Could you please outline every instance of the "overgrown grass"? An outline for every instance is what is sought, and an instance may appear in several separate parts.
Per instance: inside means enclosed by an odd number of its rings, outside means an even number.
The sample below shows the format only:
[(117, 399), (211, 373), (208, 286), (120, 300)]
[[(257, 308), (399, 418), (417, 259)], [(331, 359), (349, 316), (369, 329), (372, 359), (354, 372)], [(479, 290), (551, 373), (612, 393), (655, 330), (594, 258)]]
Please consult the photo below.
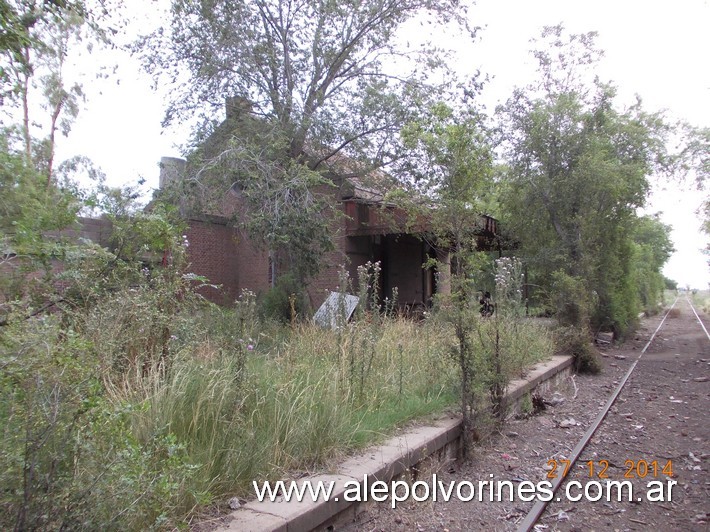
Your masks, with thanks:
[[(440, 410), (455, 400), (455, 367), (446, 356), (446, 335), (441, 326), (431, 323), (419, 325), (396, 318), (376, 327), (365, 324), (352, 325), (340, 331), (325, 330), (312, 325), (301, 325), (285, 334), (281, 343), (272, 343), (269, 349), (259, 348), (249, 351), (246, 363), (241, 365), (241, 354), (219, 353), (196, 360), (193, 353), (183, 351), (176, 356), (166, 377), (156, 373), (143, 380), (143, 386), (127, 390), (118, 387), (112, 400), (142, 405), (132, 421), (138, 440), (147, 442), (162, 432), (168, 432), (184, 443), (190, 463), (197, 464), (198, 468), (192, 480), (194, 493), (248, 495), (252, 480), (283, 476), (294, 470), (311, 470), (344, 451), (377, 440), (396, 426), (416, 417)], [(276, 336), (285, 332), (272, 329), (264, 336)]]
[[(331, 331), (307, 324), (292, 326), (258, 321), (252, 296), (244, 297), (233, 310), (184, 302), (167, 315), (169, 297), (159, 298), (150, 287), (118, 292), (80, 315), (16, 321), (1, 332), (0, 422), (2, 426), (0, 526), (11, 529), (20, 521), (25, 528), (134, 529), (174, 527), (197, 509), (235, 496), (250, 496), (251, 481), (287, 477), (298, 472), (325, 468), (349, 451), (377, 441), (410, 420), (446, 409), (457, 401), (461, 379), (452, 353), (455, 339), (451, 326), (433, 315), (422, 322), (364, 314), (356, 321)], [(518, 377), (526, 366), (553, 351), (546, 332), (528, 322), (501, 329), (507, 358), (503, 369), (509, 378)], [(493, 324), (478, 317), (484, 336)], [(477, 351), (488, 345), (483, 335)]]

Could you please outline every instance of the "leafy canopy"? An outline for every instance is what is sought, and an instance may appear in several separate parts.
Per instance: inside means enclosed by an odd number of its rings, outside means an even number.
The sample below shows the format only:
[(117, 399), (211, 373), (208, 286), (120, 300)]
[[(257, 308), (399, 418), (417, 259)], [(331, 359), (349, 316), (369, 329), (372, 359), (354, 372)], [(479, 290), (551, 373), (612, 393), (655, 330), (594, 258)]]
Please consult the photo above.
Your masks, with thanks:
[[(458, 23), (465, 28), (465, 9), (453, 0), (396, 0), (334, 1), (253, 0), (237, 3), (212, 0), (174, 0), (169, 28), (158, 30), (138, 43), (149, 71), (161, 82), (167, 80), (175, 91), (166, 115), (166, 122), (202, 114), (204, 121), (195, 138), (199, 148), (192, 153), (186, 186), (176, 194), (180, 204), (192, 203), (192, 210), (210, 210), (204, 205), (219, 204), (228, 192), (237, 192), (243, 209), (234, 216), (256, 242), (268, 248), (273, 264), (286, 263), (303, 282), (316, 273), (324, 252), (333, 248), (329, 225), (335, 211), (321, 197), (334, 176), (365, 175), (369, 170), (393, 163), (405, 155), (399, 133), (432, 94), (445, 88), (427, 81), (431, 73), (448, 71), (444, 52), (428, 45), (416, 48), (398, 45), (396, 34), (401, 25), (422, 16), (421, 24), (434, 20)], [(211, 118), (227, 102), (227, 120), (217, 126)]]
[(175, 0), (172, 4), (170, 25), (143, 39), (140, 46), (148, 69), (160, 80), (171, 82), (176, 90), (165, 118), (167, 122), (202, 112), (209, 116), (223, 106), (226, 97), (239, 96), (252, 102), (254, 114), (265, 118), (288, 139), (288, 155), (315, 168), (346, 147), (350, 153), (366, 154), (379, 166), (397, 157), (395, 136), (420, 96), (431, 88), (426, 75), (446, 69), (443, 52), (430, 45), (415, 49), (397, 45), (395, 37), (399, 26), (415, 17), (457, 22), (465, 26), (464, 9), (458, 2), (449, 0), (366, 0), (362, 1), (304, 0), (251, 0), (236, 3), (217, 0)]
[(529, 88), (517, 90), (500, 110), (509, 171), (506, 177), (506, 221), (519, 239), (537, 282), (555, 291), (554, 286), (578, 286), (577, 281), (563, 280), (566, 275), (583, 283), (583, 288), (574, 290), (575, 294), (586, 294), (589, 311), (573, 312), (583, 321), (590, 316), (598, 326), (610, 327), (621, 333), (636, 318), (638, 299), (634, 285), (632, 240), (637, 208), (643, 206), (649, 190), (649, 176), (668, 165), (666, 141), (671, 130), (660, 115), (644, 112), (640, 102), (626, 109), (618, 109), (615, 104), (616, 91), (612, 85), (603, 83), (594, 74), (595, 61), (602, 55), (594, 44), (595, 33), (567, 36), (561, 26), (545, 28), (535, 54), (539, 64), (539, 80)]

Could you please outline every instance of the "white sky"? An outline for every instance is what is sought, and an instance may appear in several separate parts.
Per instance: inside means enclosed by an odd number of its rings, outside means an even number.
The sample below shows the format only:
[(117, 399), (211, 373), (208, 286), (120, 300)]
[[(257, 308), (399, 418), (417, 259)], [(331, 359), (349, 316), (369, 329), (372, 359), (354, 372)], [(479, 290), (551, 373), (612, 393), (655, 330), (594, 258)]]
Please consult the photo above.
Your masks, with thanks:
[[(477, 44), (459, 43), (461, 68), (479, 69), (492, 76), (483, 96), (489, 110), (506, 99), (514, 86), (525, 84), (534, 74), (535, 62), (528, 52), (530, 38), (538, 36), (543, 25), (563, 23), (568, 31), (575, 33), (594, 31), (599, 32), (598, 45), (606, 52), (600, 68), (601, 79), (613, 81), (619, 89), (619, 102), (632, 103), (635, 94), (640, 94), (648, 111), (667, 110), (669, 118), (683, 119), (696, 126), (710, 127), (710, 70), (707, 66), (707, 57), (710, 52), (710, 6), (708, 0), (679, 0), (675, 2), (652, 0), (597, 0), (584, 2), (565, 0), (479, 0), (470, 10), (472, 23), (485, 27)], [(109, 80), (93, 80), (85, 85), (88, 100), (68, 139), (60, 139), (59, 158), (78, 154), (87, 155), (106, 172), (109, 183), (116, 185), (135, 182), (142, 175), (151, 187), (157, 187), (160, 156), (180, 156), (179, 145), (187, 141), (187, 132), (177, 130), (163, 131), (161, 127), (165, 96), (152, 92), (148, 78), (130, 56), (114, 51), (115, 61), (119, 63), (117, 74)], [(663, 272), (683, 285), (707, 289), (710, 278), (706, 257), (701, 253), (707, 242), (706, 236), (699, 231), (701, 220), (695, 213), (706, 195), (681, 182), (656, 186), (648, 212), (662, 211), (662, 221), (673, 226), (672, 239), (677, 250)], [(135, 0), (126, 0), (142, 23), (157, 19), (154, 4)]]

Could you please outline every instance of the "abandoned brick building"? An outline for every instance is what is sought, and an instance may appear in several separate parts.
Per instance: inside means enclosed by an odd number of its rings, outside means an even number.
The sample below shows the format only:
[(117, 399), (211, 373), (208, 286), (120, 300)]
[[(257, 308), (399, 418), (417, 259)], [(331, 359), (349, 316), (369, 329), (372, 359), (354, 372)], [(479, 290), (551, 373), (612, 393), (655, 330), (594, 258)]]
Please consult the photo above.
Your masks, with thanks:
[[(307, 288), (311, 306), (316, 309), (325, 299), (329, 291), (338, 290), (340, 268), (344, 266), (352, 279), (357, 280), (357, 268), (365, 263), (379, 261), (381, 266), (380, 283), (381, 297), (391, 297), (393, 288), (397, 288), (399, 306), (429, 306), (435, 292), (448, 292), (450, 270), (447, 251), (435, 249), (423, 235), (426, 231), (426, 221), (415, 230), (405, 229), (404, 212), (395, 206), (386, 203), (382, 187), (373, 186), (371, 178), (350, 174), (346, 177), (330, 176), (335, 185), (322, 192), (344, 216), (333, 218), (331, 232), (335, 250), (323, 255), (320, 271)], [(231, 304), (245, 288), (258, 294), (269, 290), (272, 281), (268, 252), (251, 241), (246, 232), (233, 222), (233, 208), (232, 212), (193, 216), (188, 221), (188, 257), (191, 272), (207, 277), (211, 283), (221, 286), (221, 291), (213, 290), (203, 294), (219, 304)], [(500, 242), (496, 219), (481, 214), (479, 226), (476, 230), (479, 249), (499, 250)], [(161, 161), (160, 188), (165, 187), (171, 180), (183, 178), (190, 171), (183, 159), (163, 157)], [(440, 263), (438, 274), (421, 266), (434, 256)], [(227, 118), (217, 129), (215, 135), (228, 136), (229, 108)], [(226, 204), (238, 202), (238, 192), (230, 188)]]
[[(381, 265), (380, 285), (383, 297), (391, 297), (393, 288), (397, 286), (399, 303), (403, 306), (427, 306), (435, 293), (448, 291), (448, 253), (435, 249), (419, 235), (403, 232), (396, 222), (398, 215), (396, 207), (383, 205), (381, 197), (372, 191), (358, 185), (357, 179), (348, 179), (345, 185), (333, 191), (333, 198), (345, 215), (333, 229), (335, 250), (324, 255), (321, 271), (309, 285), (308, 292), (313, 308), (317, 308), (329, 292), (338, 288), (340, 266), (344, 265), (352, 280), (357, 278), (357, 268), (365, 263), (379, 261)], [(268, 251), (253, 245), (245, 231), (231, 225), (229, 217), (213, 215), (190, 218), (187, 236), (189, 241), (188, 256), (191, 271), (208, 278), (213, 283), (222, 287), (221, 291), (211, 290), (204, 293), (208, 298), (220, 304), (228, 304), (238, 297), (242, 289), (248, 289), (256, 293), (265, 292), (271, 285)], [(480, 246), (488, 250), (497, 245), (497, 220), (481, 215)], [(162, 158), (163, 182), (167, 173), (182, 165), (182, 160)], [(438, 275), (422, 266), (431, 257), (436, 257), (443, 269)]]

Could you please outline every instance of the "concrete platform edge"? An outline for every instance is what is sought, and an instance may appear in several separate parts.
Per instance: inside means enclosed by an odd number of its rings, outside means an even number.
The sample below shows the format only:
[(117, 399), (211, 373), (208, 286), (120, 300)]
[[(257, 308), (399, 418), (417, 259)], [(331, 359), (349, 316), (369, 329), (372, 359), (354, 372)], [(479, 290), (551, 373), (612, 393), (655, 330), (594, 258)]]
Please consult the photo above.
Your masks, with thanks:
[[(234, 511), (226, 518), (231, 520), (218, 530), (224, 531), (265, 531), (275, 532), (304, 531), (324, 528), (338, 518), (346, 517), (351, 511), (353, 520), (358, 507), (363, 502), (347, 502), (342, 497), (346, 485), (351, 486), (358, 481), (361, 490), (365, 482), (369, 485), (378, 480), (388, 482), (406, 473), (428, 458), (458, 443), (461, 433), (461, 420), (458, 416), (447, 419), (438, 420), (435, 425), (416, 427), (377, 446), (368, 449), (342, 462), (335, 470), (298, 480), (300, 487), (305, 480), (313, 482), (320, 480), (335, 482), (331, 498), (338, 497), (337, 501), (310, 501), (310, 493), (302, 502), (266, 501), (260, 502), (255, 500)], [(571, 356), (556, 355), (549, 361), (537, 364), (528, 373), (526, 378), (512, 381), (509, 385), (503, 400), (503, 408), (510, 409), (526, 395), (545, 383), (571, 371), (573, 360)]]

